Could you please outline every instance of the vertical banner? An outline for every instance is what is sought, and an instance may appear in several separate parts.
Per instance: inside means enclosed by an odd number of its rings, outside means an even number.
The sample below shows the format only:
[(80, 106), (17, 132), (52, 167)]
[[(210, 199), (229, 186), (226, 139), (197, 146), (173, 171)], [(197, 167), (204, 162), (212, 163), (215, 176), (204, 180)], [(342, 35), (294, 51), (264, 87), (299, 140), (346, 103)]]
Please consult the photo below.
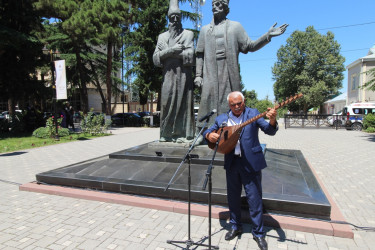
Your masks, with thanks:
[(67, 99), (66, 77), (65, 61), (66, 60), (57, 60), (59, 61), (55, 61), (56, 81), (56, 98), (57, 100), (62, 99)]

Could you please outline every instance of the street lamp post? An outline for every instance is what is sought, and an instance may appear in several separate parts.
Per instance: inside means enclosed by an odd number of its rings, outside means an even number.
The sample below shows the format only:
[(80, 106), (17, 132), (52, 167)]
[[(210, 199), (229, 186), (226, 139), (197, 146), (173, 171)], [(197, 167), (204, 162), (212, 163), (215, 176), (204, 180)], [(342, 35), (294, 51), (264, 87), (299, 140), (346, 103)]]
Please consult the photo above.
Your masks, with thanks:
[(121, 124), (125, 125), (124, 116), (124, 106), (125, 98), (124, 83), (124, 79), (123, 81), (124, 75), (124, 67), (123, 63), (124, 57), (124, 34), (126, 30), (127, 29), (123, 28), (121, 36), (122, 36), (122, 48), (121, 63), (122, 69), (121, 74), (122, 92), (122, 110), (123, 116), (122, 114), (123, 123)]
[(53, 52), (53, 50), (48, 50), (47, 48), (43, 48), (43, 52), (49, 54), (50, 56), (50, 65), (52, 80), (52, 86), (55, 92), (53, 100), (54, 111), (55, 115), (54, 114), (55, 132), (55, 140), (57, 141), (61, 140), (59, 138), (58, 132), (57, 113), (57, 109), (56, 105), (57, 97), (56, 87), (55, 78), (55, 68), (53, 55), (56, 54), (58, 54), (58, 51)]
[[(125, 94), (124, 77), (124, 48), (125, 50), (124, 39), (125, 33), (126, 33), (129, 27), (125, 25), (125, 26), (122, 27), (121, 38), (122, 38), (121, 45), (122, 50), (121, 59), (121, 64), (122, 68), (121, 75), (122, 93), (122, 101), (123, 113), (125, 113), (124, 107), (125, 105)], [(123, 126), (125, 123), (125, 118), (123, 114)], [(129, 110), (129, 107), (128, 108)]]

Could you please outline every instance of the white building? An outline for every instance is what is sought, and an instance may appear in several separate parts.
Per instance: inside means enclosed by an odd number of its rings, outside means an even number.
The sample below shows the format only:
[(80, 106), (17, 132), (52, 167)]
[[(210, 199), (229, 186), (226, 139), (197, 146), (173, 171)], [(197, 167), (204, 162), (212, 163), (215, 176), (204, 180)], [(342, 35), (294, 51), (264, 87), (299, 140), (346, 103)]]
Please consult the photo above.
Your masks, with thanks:
[(369, 81), (372, 77), (363, 72), (365, 72), (375, 67), (375, 44), (369, 51), (367, 55), (363, 57), (358, 59), (347, 66), (348, 72), (347, 98), (347, 105), (356, 102), (375, 102), (375, 92), (370, 90), (361, 88), (365, 83)]
[(344, 93), (332, 99), (325, 102), (324, 101), (322, 113), (325, 114), (335, 114), (343, 110), (343, 109), (346, 105), (347, 97), (347, 93)]

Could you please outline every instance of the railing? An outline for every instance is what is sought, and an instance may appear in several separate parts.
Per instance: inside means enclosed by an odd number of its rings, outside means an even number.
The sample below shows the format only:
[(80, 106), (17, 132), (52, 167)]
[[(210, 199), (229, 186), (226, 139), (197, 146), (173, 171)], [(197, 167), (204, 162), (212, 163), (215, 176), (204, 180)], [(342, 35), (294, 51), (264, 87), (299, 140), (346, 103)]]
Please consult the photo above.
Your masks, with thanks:
[(302, 127), (303, 128), (330, 128), (337, 129), (344, 128), (350, 130), (362, 130), (362, 123), (363, 115), (351, 115), (353, 116), (330, 114), (332, 115), (324, 115), (320, 114), (316, 115), (310, 114), (285, 114), (284, 119), (285, 129), (290, 128)]

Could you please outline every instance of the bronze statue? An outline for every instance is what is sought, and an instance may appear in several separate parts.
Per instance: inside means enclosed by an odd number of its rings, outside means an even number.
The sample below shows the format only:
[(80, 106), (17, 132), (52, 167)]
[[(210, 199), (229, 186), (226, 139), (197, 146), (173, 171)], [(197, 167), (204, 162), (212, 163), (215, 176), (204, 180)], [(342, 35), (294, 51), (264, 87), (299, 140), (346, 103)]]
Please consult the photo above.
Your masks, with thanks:
[(159, 35), (157, 45), (153, 57), (154, 64), (159, 67), (163, 67), (163, 76), (164, 78), (161, 93), (161, 105), (160, 142), (188, 142), (194, 138), (194, 129), (193, 90), (192, 67), (194, 64), (194, 49), (193, 40), (194, 36), (192, 31), (184, 30), (181, 23), (181, 13), (178, 4), (178, 0), (171, 0), (168, 13), (169, 23), (169, 30)]
[[(202, 88), (198, 118), (203, 116), (215, 108), (217, 111), (217, 115), (228, 111), (228, 107), (226, 98), (230, 92), (237, 91), (241, 91), (240, 86), (240, 76), (238, 60), (239, 52), (245, 53), (257, 51), (270, 42), (272, 37), (280, 35), (284, 33), (288, 25), (284, 24), (279, 27), (275, 27), (276, 23), (269, 29), (269, 31), (255, 41), (251, 40), (248, 36), (242, 25), (238, 22), (228, 20), (226, 17), (229, 12), (229, 0), (212, 0), (213, 19), (210, 24), (203, 26), (200, 32), (196, 50), (196, 77), (194, 81), (197, 86)], [(212, 117), (208, 126), (214, 122), (216, 115)], [(198, 122), (196, 127), (202, 127), (203, 123)]]

